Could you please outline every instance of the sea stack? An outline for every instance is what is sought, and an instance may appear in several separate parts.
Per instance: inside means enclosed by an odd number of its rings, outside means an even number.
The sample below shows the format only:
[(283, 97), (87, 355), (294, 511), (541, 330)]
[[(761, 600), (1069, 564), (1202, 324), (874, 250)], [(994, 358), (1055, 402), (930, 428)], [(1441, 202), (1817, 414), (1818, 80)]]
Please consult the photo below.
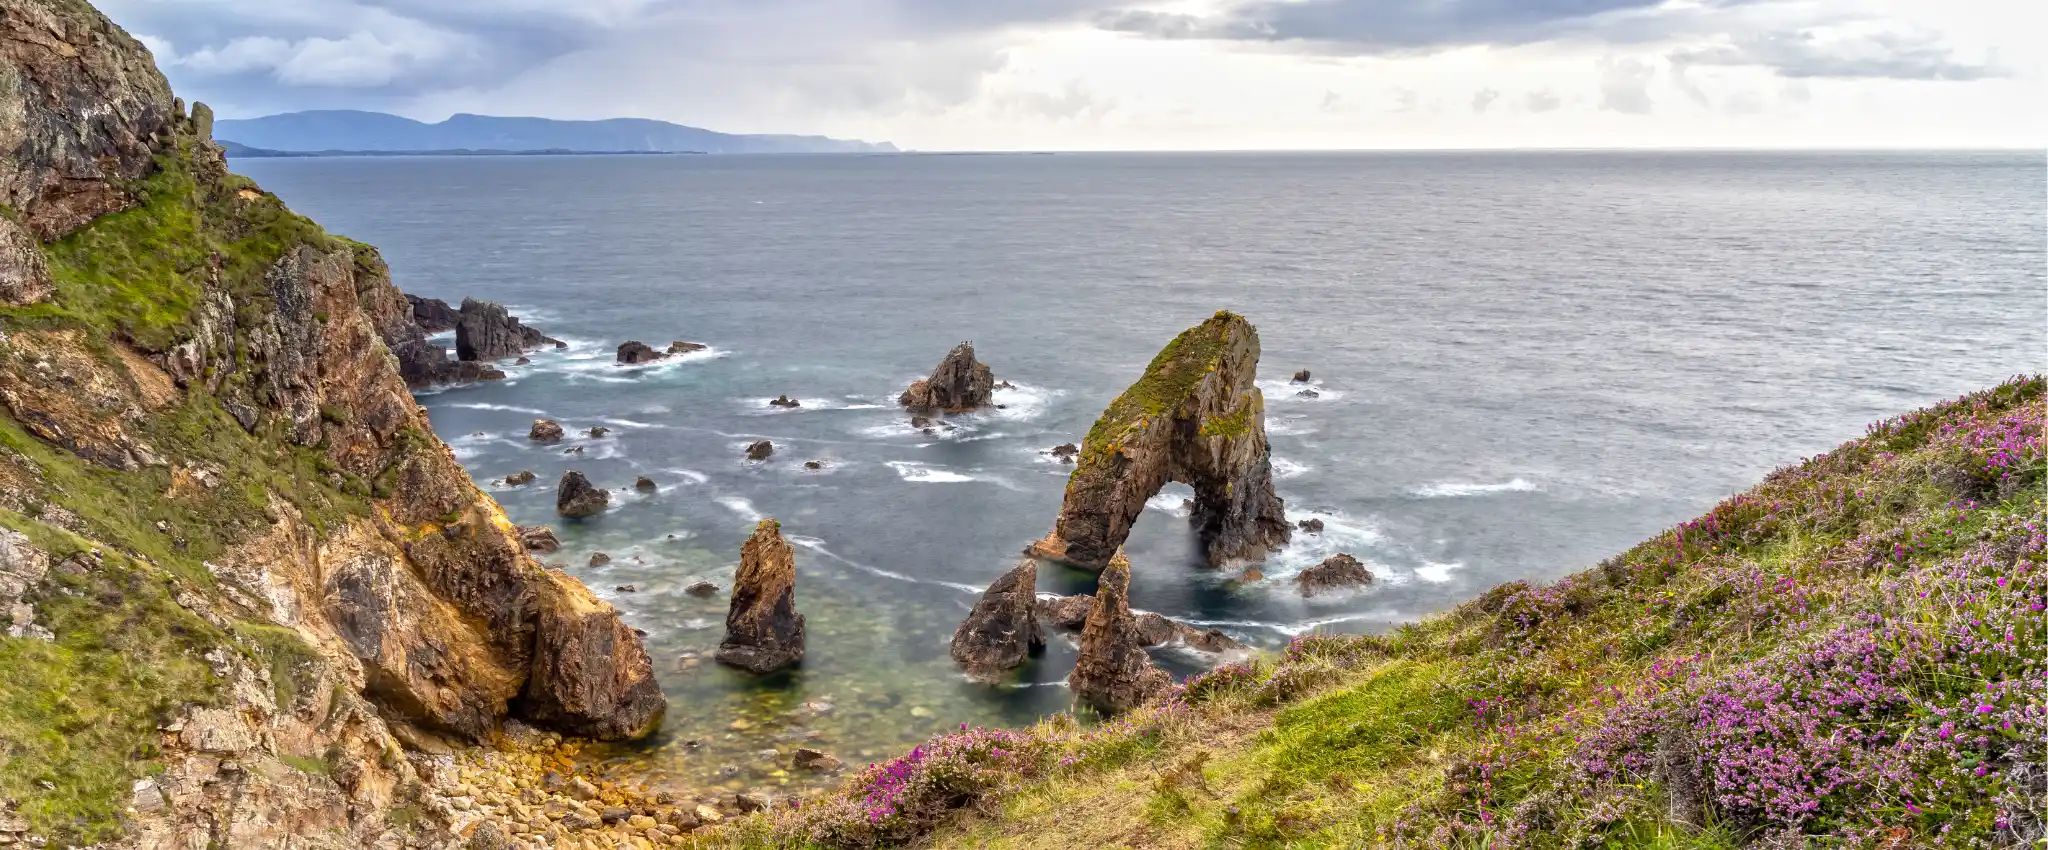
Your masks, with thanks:
[(601, 512), (609, 505), (609, 493), (602, 489), (594, 487), (581, 471), (571, 470), (564, 473), (557, 490), (557, 510), (560, 515), (570, 518), (585, 518)]
[(760, 521), (754, 533), (742, 546), (741, 562), (735, 578), (724, 638), (714, 656), (719, 662), (756, 673), (772, 672), (798, 664), (804, 655), (804, 617), (795, 610), (794, 593), (796, 575), (792, 548), (779, 534), (780, 524), (772, 518)]
[(1212, 566), (1236, 559), (1259, 559), (1288, 540), (1291, 532), (1282, 501), (1273, 490), (1270, 451), (1263, 420), (1263, 397), (1255, 382), (1260, 346), (1256, 329), (1241, 316), (1221, 311), (1207, 321), (1181, 334), (1156, 356), (1142, 377), (1110, 404), (1084, 440), (1053, 532), (1028, 550), (1030, 554), (1092, 570), (1102, 570), (1123, 543), (1146, 502), (1168, 481), (1188, 484), (1196, 491), (1189, 515)]
[(1093, 604), (1082, 631), (1079, 659), (1067, 682), (1076, 697), (1103, 712), (1116, 713), (1132, 709), (1171, 684), (1170, 675), (1154, 666), (1143, 645), (1136, 619), (1128, 608), (1129, 562), (1118, 548), (1102, 573)]
[(1026, 557), (991, 585), (956, 631), (951, 642), (951, 656), (977, 675), (986, 676), (1017, 667), (1024, 662), (1032, 648), (1044, 645), (1045, 640), (1036, 623), (1035, 609), (1036, 559)]
[(665, 359), (667, 355), (654, 349), (645, 343), (635, 340), (628, 340), (620, 345), (617, 350), (616, 357), (617, 362), (630, 365), (648, 363)]
[(463, 361), (493, 360), (517, 357), (526, 351), (552, 344), (561, 348), (562, 342), (546, 336), (539, 331), (521, 324), (520, 320), (509, 315), (504, 307), (496, 303), (465, 298), (461, 305), (455, 325), (457, 358)]
[(916, 381), (899, 396), (899, 404), (915, 412), (965, 412), (992, 404), (995, 382), (990, 368), (977, 360), (972, 342), (963, 342), (952, 349), (928, 378)]

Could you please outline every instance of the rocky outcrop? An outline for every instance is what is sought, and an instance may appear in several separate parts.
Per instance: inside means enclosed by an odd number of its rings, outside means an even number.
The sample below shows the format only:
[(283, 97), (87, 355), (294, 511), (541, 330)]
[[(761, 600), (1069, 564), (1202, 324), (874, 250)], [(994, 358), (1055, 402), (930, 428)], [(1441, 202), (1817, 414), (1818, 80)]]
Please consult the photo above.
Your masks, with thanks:
[(1373, 581), (1373, 576), (1365, 566), (1351, 555), (1340, 553), (1329, 558), (1317, 565), (1304, 570), (1295, 576), (1294, 581), (1300, 594), (1305, 598), (1367, 585)]
[(458, 360), (467, 361), (497, 360), (517, 357), (525, 352), (546, 346), (565, 347), (564, 343), (546, 336), (537, 330), (523, 325), (517, 318), (509, 315), (502, 305), (465, 297), (461, 305), (456, 324), (456, 352)]
[(767, 440), (760, 440), (749, 445), (745, 452), (746, 459), (753, 461), (762, 461), (773, 455), (775, 448), (772, 442)]
[(670, 355), (685, 354), (705, 350), (709, 347), (704, 344), (678, 340), (671, 342), (666, 351)]
[(546, 419), (536, 419), (530, 428), (528, 436), (531, 441), (549, 443), (560, 441), (565, 435), (564, 430), (560, 424), (552, 420)]
[(988, 588), (953, 635), (951, 646), (952, 657), (978, 675), (989, 675), (1017, 667), (1025, 661), (1032, 649), (1045, 643), (1037, 624), (1035, 609), (1036, 559), (1025, 558)]
[(0, 199), (37, 240), (48, 242), (70, 233), (101, 216), (129, 208), (138, 202), (129, 185), (150, 173), (155, 155), (183, 115), (146, 47), (81, 1), (0, 0)]
[(769, 406), (784, 408), (798, 408), (802, 406), (799, 400), (792, 398), (785, 394), (777, 397), (768, 402)]
[(1291, 379), (1291, 383), (1308, 383), (1311, 379), (1311, 374), (1310, 370), (1303, 369), (1296, 372)]
[(655, 362), (666, 358), (667, 355), (642, 342), (635, 340), (630, 340), (621, 344), (617, 350), (616, 359), (618, 363), (633, 365)]
[(519, 705), (521, 716), (558, 730), (600, 739), (636, 739), (656, 730), (666, 706), (639, 637), (579, 581), (550, 569), (538, 589), (535, 650), (531, 669)]
[(428, 334), (438, 334), (456, 329), (460, 316), (459, 311), (440, 299), (427, 298), (406, 294), (405, 298), (408, 303), (413, 322), (423, 331)]
[(1130, 563), (1118, 549), (1101, 574), (1098, 589), (1081, 636), (1080, 655), (1067, 681), (1076, 698), (1099, 710), (1110, 713), (1128, 711), (1171, 685), (1171, 677), (1155, 666), (1145, 650), (1127, 600), (1130, 571)]
[(50, 296), (52, 289), (46, 260), (33, 235), (10, 218), (0, 214), (0, 306), (22, 306), (41, 302)]
[(1272, 484), (1270, 453), (1263, 420), (1263, 398), (1255, 383), (1260, 348), (1256, 329), (1239, 315), (1223, 312), (1181, 334), (1152, 361), (1145, 374), (1110, 405), (1082, 442), (1077, 469), (1071, 474), (1054, 532), (1031, 547), (1029, 553), (1085, 569), (1101, 570), (1124, 541), (1149, 500), (1166, 482), (1188, 483), (1195, 491), (1190, 518), (1212, 566), (1236, 559), (1256, 559), (1289, 540), (1291, 529)]
[(792, 548), (781, 536), (779, 523), (773, 519), (761, 520), (752, 536), (743, 544), (739, 569), (736, 573), (724, 638), (714, 656), (719, 662), (757, 673), (768, 673), (796, 665), (803, 658), (805, 646), (805, 617), (796, 611), (794, 594), (796, 574)]
[(554, 553), (562, 547), (553, 529), (547, 526), (522, 526), (517, 530), (521, 544), (527, 551), (541, 553)]
[[(1145, 647), (1157, 647), (1176, 643), (1205, 652), (1220, 653), (1243, 651), (1248, 648), (1217, 629), (1197, 627), (1150, 612), (1134, 612), (1138, 640)], [(1088, 593), (1064, 596), (1054, 595), (1038, 596), (1034, 603), (1034, 610), (1038, 618), (1061, 630), (1077, 632), (1083, 630), (1096, 598)]]
[(915, 382), (899, 396), (899, 403), (910, 410), (920, 412), (963, 412), (992, 404), (994, 384), (991, 369), (976, 359), (972, 342), (963, 342), (951, 350), (929, 377)]
[(595, 487), (579, 470), (569, 470), (564, 473), (558, 486), (556, 501), (557, 512), (564, 517), (575, 518), (585, 518), (601, 512), (609, 505), (609, 492)]

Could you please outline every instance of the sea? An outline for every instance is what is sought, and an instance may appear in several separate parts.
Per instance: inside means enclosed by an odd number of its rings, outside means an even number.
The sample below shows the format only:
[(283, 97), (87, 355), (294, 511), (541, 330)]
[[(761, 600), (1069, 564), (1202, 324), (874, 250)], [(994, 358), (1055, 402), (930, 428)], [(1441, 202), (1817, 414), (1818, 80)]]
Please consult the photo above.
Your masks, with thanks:
[[(585, 581), (643, 631), (671, 709), (654, 739), (591, 751), (592, 766), (658, 785), (814, 792), (833, 778), (788, 769), (793, 747), (823, 748), (855, 766), (895, 756), (931, 734), (965, 725), (1020, 726), (1069, 709), (1074, 642), (1064, 634), (1009, 681), (971, 682), (948, 657), (949, 637), (980, 591), (1052, 527), (1069, 470), (1046, 450), (1078, 439), (1169, 339), (1221, 309), (1255, 323), (1275, 479), (1290, 519), (1322, 519), (1256, 568), (1204, 566), (1174, 484), (1150, 502), (1130, 541), (1133, 605), (1270, 649), (1309, 632), (1381, 632), (1446, 610), (1501, 582), (1558, 580), (1703, 511), (1771, 471), (1859, 436), (1868, 423), (2044, 368), (2048, 355), (2047, 168), (2035, 152), (1595, 152), (369, 158), (258, 159), (231, 164), (331, 230), (379, 246), (405, 292), (446, 299), (487, 298), (570, 345), (505, 368), (507, 380), (420, 393), (438, 435), (517, 523), (553, 525), (564, 547), (546, 559)], [(742, 541), (764, 517), (777, 518), (795, 549), (809, 648), (800, 670), (761, 679), (714, 664), (726, 603), (683, 592), (699, 579), (729, 588)], [(953, 417), (929, 434), (913, 428), (894, 396), (964, 340), (1008, 383), (995, 410)], [(1361, 559), (1376, 579), (1360, 592), (1303, 600), (1290, 577), (1339, 552)], [(614, 492), (611, 509), (583, 522), (555, 516), (553, 482), (573, 468)], [(614, 363), (618, 344), (700, 342), (707, 350), (644, 367)], [(1089, 592), (1091, 574), (1044, 568), (1041, 593)], [(1158, 660), (1183, 676), (1218, 659), (1170, 647)], [(525, 438), (537, 417), (559, 420), (572, 437), (549, 446)], [(776, 446), (766, 462), (747, 462), (744, 447), (764, 438)], [(522, 469), (541, 477), (524, 488), (499, 483)]]

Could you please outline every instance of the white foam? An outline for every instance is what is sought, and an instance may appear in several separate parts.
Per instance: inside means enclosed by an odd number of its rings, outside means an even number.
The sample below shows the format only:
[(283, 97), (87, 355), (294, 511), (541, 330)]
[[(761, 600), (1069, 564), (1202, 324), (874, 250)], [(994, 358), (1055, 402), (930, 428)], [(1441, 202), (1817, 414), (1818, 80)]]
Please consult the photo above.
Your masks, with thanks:
[(1192, 512), (1182, 504), (1187, 497), (1179, 493), (1160, 493), (1146, 500), (1146, 508), (1164, 512), (1179, 517), (1187, 517)]
[(784, 407), (771, 404), (775, 397), (760, 397), (735, 400), (750, 413), (768, 415), (794, 414), (831, 411), (885, 409), (886, 405), (868, 402), (859, 397), (849, 397), (841, 399), (798, 397), (794, 399), (800, 404), (796, 407)]
[(1538, 490), (1536, 483), (1517, 477), (1509, 481), (1496, 483), (1451, 482), (1438, 482), (1415, 488), (1411, 491), (1414, 495), (1425, 498), (1449, 498), (1477, 496), (1506, 492), (1525, 492)]
[(667, 427), (659, 423), (653, 423), (617, 418), (599, 418), (595, 421), (614, 427), (629, 428), (658, 428)]
[(664, 472), (684, 478), (695, 484), (703, 484), (708, 482), (709, 476), (704, 473), (694, 470), (683, 468), (664, 469)]
[(1444, 583), (1450, 581), (1452, 572), (1463, 567), (1463, 563), (1457, 562), (1444, 563), (1432, 562), (1427, 562), (1422, 566), (1413, 569), (1415, 576), (1423, 581), (1433, 583)]
[(1278, 417), (1268, 416), (1265, 423), (1268, 436), (1302, 436), (1316, 433), (1318, 429), (1303, 416), (1297, 415), (1293, 416)]
[(801, 535), (785, 534), (785, 539), (791, 543), (821, 554), (831, 559), (877, 576), (908, 583), (919, 584), (933, 583), (906, 575), (864, 564), (841, 556), (827, 548), (823, 539)]
[(1321, 533), (1312, 533), (1296, 528), (1286, 546), (1269, 556), (1261, 571), (1269, 580), (1286, 579), (1339, 553), (1349, 554), (1366, 563), (1375, 575), (1399, 581), (1398, 577), (1390, 575), (1386, 567), (1368, 560), (1365, 551), (1383, 542), (1383, 536), (1367, 520), (1355, 519), (1334, 511), (1308, 510), (1291, 513), (1288, 519), (1290, 523), (1306, 518), (1314, 518), (1324, 523)]
[(934, 468), (922, 463), (910, 461), (888, 461), (884, 464), (896, 471), (902, 480), (921, 483), (962, 483), (974, 481), (974, 477), (943, 469)]
[(1279, 457), (1273, 456), (1270, 461), (1274, 477), (1280, 479), (1287, 479), (1299, 476), (1311, 470), (1307, 465)]
[(714, 499), (715, 502), (737, 514), (744, 519), (753, 522), (758, 522), (765, 518), (765, 515), (758, 511), (751, 502), (743, 497), (735, 496), (719, 496)]
[(546, 411), (534, 408), (511, 405), (484, 403), (454, 403), (445, 406), (454, 408), (495, 411), (515, 412), (535, 416), (541, 418), (553, 418)]
[(1054, 398), (1063, 395), (1063, 391), (1029, 385), (1012, 381), (1009, 387), (995, 389), (992, 394), (993, 401), (1003, 407), (989, 409), (978, 414), (1000, 419), (1019, 421), (1035, 419), (1044, 414)]
[[(1329, 401), (1343, 398), (1346, 394), (1342, 391), (1328, 388), (1318, 381), (1305, 384), (1298, 384), (1278, 379), (1257, 380), (1257, 384), (1268, 402), (1282, 401), (1311, 402)], [(1300, 394), (1306, 389), (1316, 393), (1315, 397), (1305, 397)]]

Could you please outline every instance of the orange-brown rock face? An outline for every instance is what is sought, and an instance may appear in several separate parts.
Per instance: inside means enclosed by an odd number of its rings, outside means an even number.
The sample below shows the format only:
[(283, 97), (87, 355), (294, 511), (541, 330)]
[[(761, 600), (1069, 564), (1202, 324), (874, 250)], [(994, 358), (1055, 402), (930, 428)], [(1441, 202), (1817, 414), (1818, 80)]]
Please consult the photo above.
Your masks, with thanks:
[(1260, 348), (1256, 329), (1240, 316), (1224, 312), (1176, 337), (1149, 365), (1145, 374), (1111, 404), (1083, 441), (1076, 470), (1071, 475), (1053, 534), (1031, 547), (1032, 554), (1087, 569), (1102, 570), (1127, 537), (1147, 501), (1168, 481), (1186, 483), (1196, 491), (1191, 518), (1212, 566), (1236, 559), (1258, 559), (1290, 538), (1282, 500), (1274, 493), (1262, 395), (1255, 383)]
[(771, 672), (799, 664), (804, 654), (804, 617), (796, 611), (794, 594), (796, 575), (792, 548), (779, 534), (779, 523), (773, 519), (762, 519), (753, 535), (743, 545), (740, 566), (736, 574), (726, 626), (726, 634), (715, 655), (717, 661), (757, 673)]
[(657, 729), (666, 705), (639, 637), (619, 620), (614, 609), (596, 598), (581, 582), (551, 569), (540, 587), (534, 658), (519, 709), (521, 716), (556, 729), (600, 739), (630, 739), (643, 737)]
[(1098, 590), (1082, 631), (1079, 659), (1067, 682), (1077, 698), (1100, 710), (1113, 713), (1136, 707), (1171, 684), (1168, 674), (1154, 666), (1145, 648), (1137, 621), (1128, 607), (1129, 562), (1119, 549), (1101, 574)]

